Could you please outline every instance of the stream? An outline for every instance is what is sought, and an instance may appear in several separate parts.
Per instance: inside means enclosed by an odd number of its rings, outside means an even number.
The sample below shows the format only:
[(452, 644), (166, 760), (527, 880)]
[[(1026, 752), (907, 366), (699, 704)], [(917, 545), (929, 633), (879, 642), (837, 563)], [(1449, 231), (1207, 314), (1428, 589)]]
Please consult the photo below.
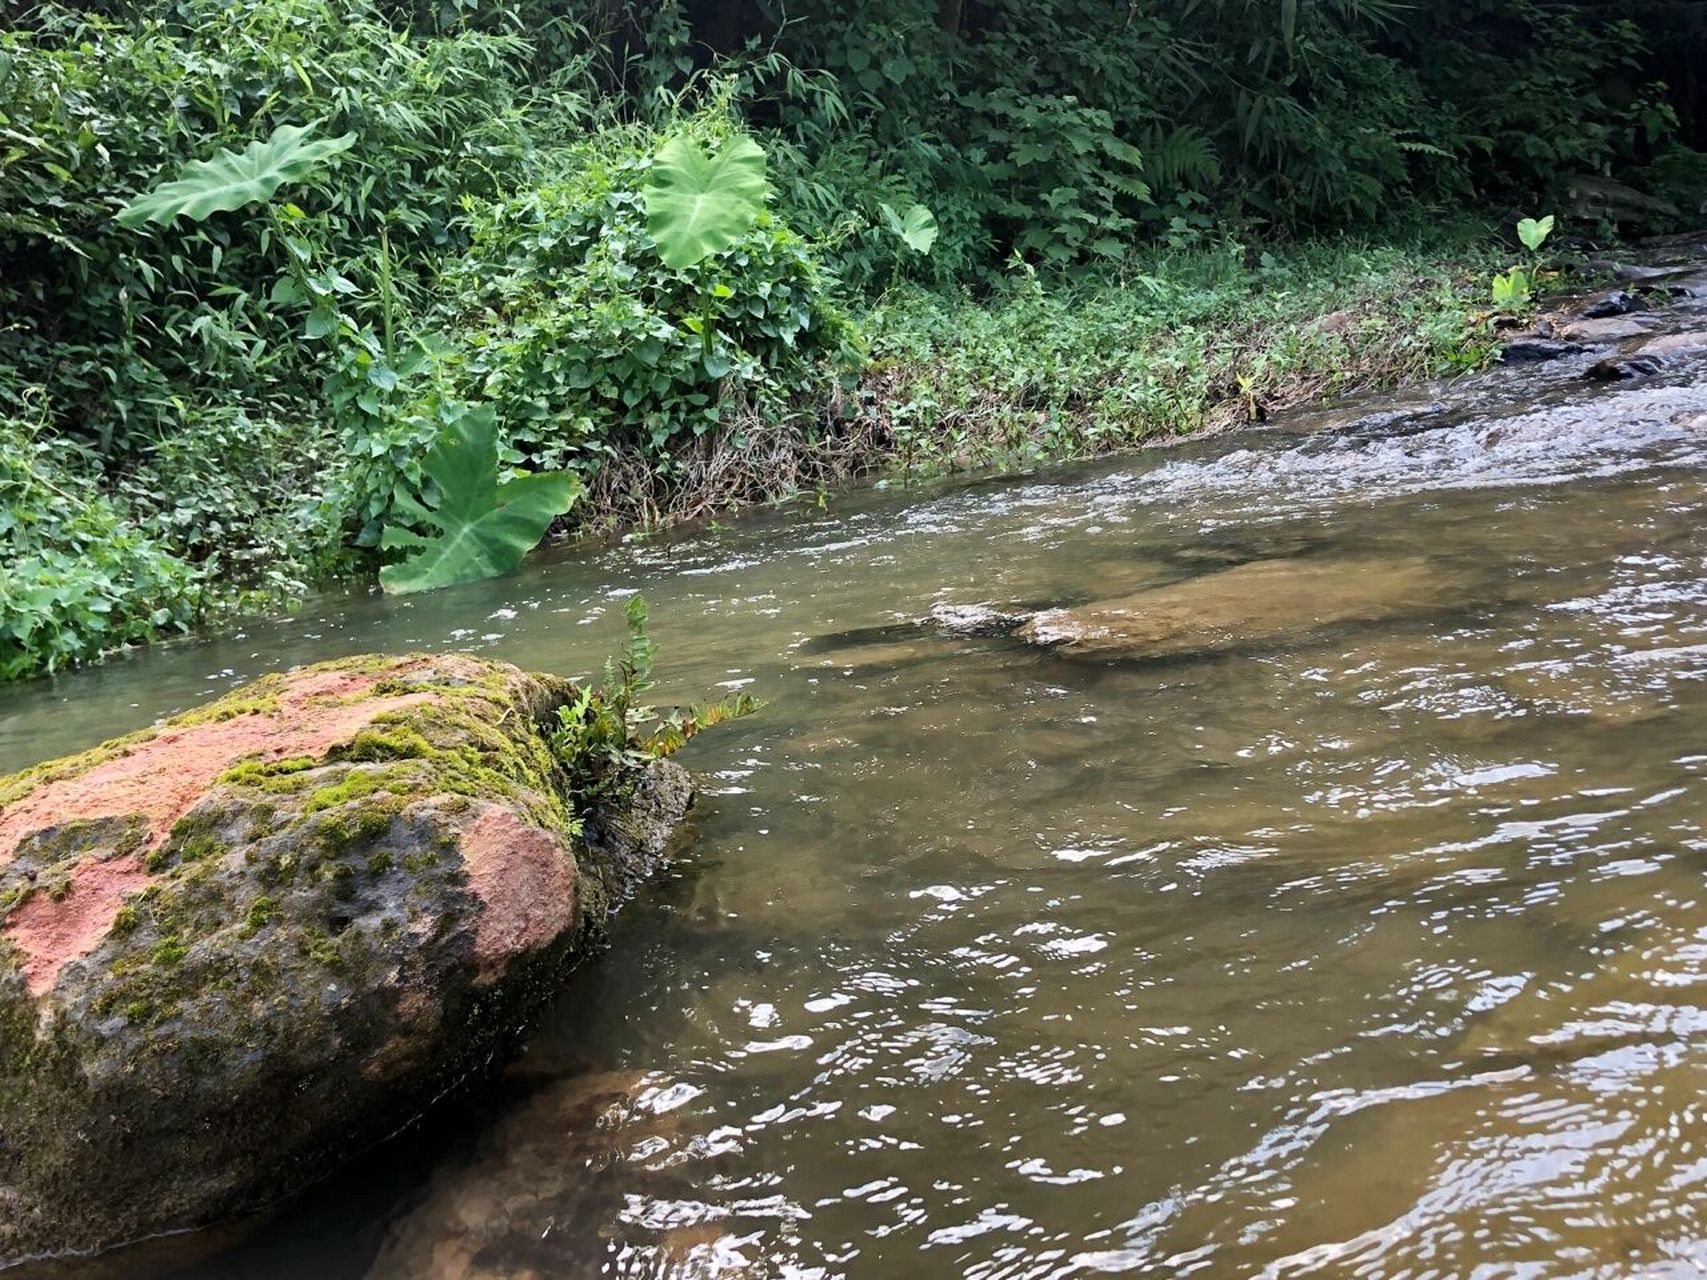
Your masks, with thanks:
[[(367, 651), (466, 650), (564, 674), (592, 675), (621, 639), (623, 600), (644, 591), (660, 651), (660, 701), (740, 688), (770, 700), (762, 714), (699, 738), (681, 756), (705, 787), (682, 857), (614, 921), (610, 950), (575, 973), (510, 1065), (353, 1167), (272, 1216), (30, 1276), (288, 1280), (543, 1280), (560, 1277), (1701, 1276), (1707, 1261), (1707, 350), (1628, 382), (1585, 380), (1594, 351), (1296, 415), (1237, 436), (990, 481), (875, 489), (592, 552), (543, 552), (515, 577), (412, 597), (322, 598), (300, 613), (0, 692), (0, 772), (86, 746), (290, 665)], [(1282, 557), (1365, 575), (1423, 562), (1432, 588), (1401, 614), (1146, 658), (1077, 660), (1001, 635), (954, 635), (918, 622), (939, 604), (1080, 604)], [(1663, 332), (1703, 324), (1707, 301), (1651, 317)]]

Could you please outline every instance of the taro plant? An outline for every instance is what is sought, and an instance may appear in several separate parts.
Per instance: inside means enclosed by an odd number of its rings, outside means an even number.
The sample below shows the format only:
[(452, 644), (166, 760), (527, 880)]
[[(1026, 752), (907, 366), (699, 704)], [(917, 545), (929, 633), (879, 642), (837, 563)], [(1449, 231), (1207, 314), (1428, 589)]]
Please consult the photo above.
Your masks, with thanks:
[(209, 159), (192, 162), (182, 169), (179, 177), (133, 199), (116, 217), (121, 224), (136, 229), (149, 221), (165, 227), (181, 215), (199, 223), (219, 212), (228, 212), (270, 199), (284, 184), (304, 179), (329, 160), (350, 148), (357, 138), (353, 132), (331, 139), (313, 139), (307, 126), (282, 125), (265, 141), (252, 141), (240, 152), (223, 148)]
[(939, 235), (938, 223), (931, 211), (923, 205), (916, 203), (909, 207), (904, 214), (898, 214), (890, 204), (882, 203), (879, 207), (886, 228), (915, 254), (929, 255)]
[(566, 771), (577, 821), (636, 769), (672, 754), (698, 734), (720, 723), (755, 713), (764, 705), (745, 692), (712, 703), (676, 708), (666, 713), (642, 700), (655, 685), (654, 670), (656, 648), (647, 633), (648, 610), (643, 596), (635, 595), (624, 606), (629, 639), (622, 653), (607, 660), (602, 685), (583, 684), (574, 701), (558, 709), (558, 722), (550, 737), (552, 751)]
[(1533, 256), (1537, 254), (1554, 229), (1555, 219), (1553, 215), (1548, 215), (1538, 220), (1526, 217), (1516, 224), (1516, 230), (1521, 243)]
[[(924, 205), (915, 203), (908, 207), (905, 213), (899, 213), (890, 204), (883, 202), (878, 205), (885, 228), (915, 257), (929, 256), (939, 236), (939, 226), (933, 213)], [(902, 264), (898, 257), (893, 264), (891, 283), (899, 278)]]
[[(511, 573), (540, 541), (552, 521), (569, 510), (582, 490), (578, 477), (564, 472), (533, 473), (500, 481), (495, 411), (489, 404), (464, 409), (446, 426), (422, 461), (422, 470), (432, 489), (419, 500), (403, 494), (396, 502), (393, 515), (402, 521), (385, 526), (380, 547), (409, 550), (409, 558), (380, 569), (380, 585), (391, 594), (409, 593)], [(423, 535), (416, 526), (435, 526), (441, 531), (435, 536)]]
[(1497, 307), (1508, 310), (1521, 310), (1529, 305), (1532, 294), (1532, 282), (1529, 273), (1521, 267), (1515, 266), (1493, 277), (1491, 288), (1492, 301)]
[[(740, 134), (726, 139), (712, 158), (692, 138), (679, 134), (666, 142), (654, 156), (649, 177), (642, 193), (647, 213), (647, 228), (665, 265), (679, 272), (693, 267), (707, 258), (730, 249), (756, 224), (769, 194), (765, 152), (754, 140)], [(686, 325), (698, 334), (704, 358), (710, 364), (716, 336), (709, 314), (711, 299), (701, 293), (699, 315), (687, 317)]]
[(709, 156), (690, 136), (678, 135), (668, 140), (656, 153), (643, 194), (647, 211), (647, 227), (666, 266), (681, 271), (730, 248), (747, 233), (763, 210), (769, 192), (765, 152), (754, 140), (740, 134), (724, 141), (715, 156)]
[(1491, 289), (1492, 300), (1496, 306), (1511, 310), (1521, 310), (1530, 304), (1536, 286), (1541, 278), (1539, 251), (1554, 229), (1555, 219), (1552, 214), (1539, 219), (1525, 217), (1516, 223), (1516, 231), (1520, 241), (1532, 257), (1528, 266), (1516, 265), (1493, 277)]
[[(581, 491), (577, 476), (552, 471), (499, 481), (499, 451), (494, 407), (484, 405), (472, 408), (457, 406), (420, 461), (421, 493), (396, 492), (379, 542), (383, 549), (410, 552), (404, 560), (381, 568), (380, 583), (388, 593), (408, 593), (510, 573), (540, 540), (552, 521), (569, 510)], [(313, 270), (314, 244), (303, 232), (305, 217), (293, 204), (273, 209), (274, 226), (286, 251), (286, 271), (270, 293), (274, 304), (311, 303), (304, 330), (305, 337), (331, 341), (333, 367), (326, 386), (345, 419), (379, 419), (384, 395), (396, 389), (399, 368), (408, 371), (421, 361), (418, 351), (400, 359), (389, 239), (381, 232), (378, 259), (383, 334), (374, 335), (339, 311), (337, 297), (358, 291), (356, 285), (334, 269)], [(303, 180), (354, 144), (355, 134), (316, 140), (307, 127), (283, 125), (268, 138), (185, 166), (178, 177), (134, 199), (117, 217), (133, 229), (149, 222), (167, 227), (181, 215), (195, 221), (271, 200), (286, 183)], [(688, 233), (714, 242), (717, 231), (702, 211), (690, 210)]]

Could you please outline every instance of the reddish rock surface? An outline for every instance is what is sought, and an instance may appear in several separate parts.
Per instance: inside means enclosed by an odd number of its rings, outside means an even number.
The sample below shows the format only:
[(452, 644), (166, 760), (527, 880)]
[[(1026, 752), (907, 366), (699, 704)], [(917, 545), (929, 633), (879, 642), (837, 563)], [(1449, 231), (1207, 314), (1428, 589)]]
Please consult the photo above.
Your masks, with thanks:
[(83, 957), (93, 950), (110, 932), (126, 896), (144, 890), (152, 881), (141, 856), (133, 855), (102, 861), (86, 855), (69, 870), (63, 898), (41, 893), (27, 898), (9, 914), (1, 934), (15, 947), (29, 994), (36, 998), (48, 992), (66, 962)]
[[(13, 860), (20, 840), (41, 827), (110, 816), (140, 815), (147, 820), (150, 844), (158, 843), (220, 775), (245, 758), (273, 760), (302, 755), (320, 756), (380, 715), (423, 700), (424, 694), (368, 697), (380, 678), (378, 674), (330, 670), (312, 672), (296, 683), (279, 682), (276, 693), (251, 695), (258, 708), (219, 719), (167, 723), (143, 740), (123, 747), (110, 758), (37, 787), (0, 810), (0, 867)], [(424, 666), (429, 660), (421, 658), (398, 666), (399, 677)], [(244, 701), (227, 699), (229, 706), (242, 707)]]
[(497, 980), (512, 956), (534, 952), (548, 945), (573, 924), (576, 908), (576, 865), (572, 855), (558, 834), (531, 825), (503, 806), (480, 804), (473, 811), (473, 819), (461, 829), (462, 851), (470, 887), (485, 905), (476, 924), (474, 955), (481, 985)]
[[(279, 687), (277, 694), (256, 697), (257, 708), (223, 718), (168, 725), (93, 766), (44, 783), (0, 810), (0, 868), (13, 862), (21, 843), (41, 832), (76, 822), (134, 818), (143, 835), (135, 850), (115, 857), (111, 849), (96, 845), (65, 869), (67, 891), (60, 895), (35, 894), (7, 916), (0, 932), (21, 954), (29, 992), (36, 997), (49, 990), (63, 965), (90, 952), (109, 932), (126, 895), (143, 890), (153, 881), (146, 864), (174, 826), (225, 772), (244, 759), (271, 761), (304, 756), (319, 757), (376, 719), (422, 701), (426, 695), (371, 696), (380, 675), (334, 669), (314, 671)], [(406, 676), (412, 664), (400, 664), (397, 674)]]
[(267, 678), (184, 718), (0, 781), (0, 1267), (34, 1255), (94, 1249), (260, 1206), (292, 1191), (393, 1130), (495, 1054), (598, 934), (609, 908), (658, 861), (692, 798), (684, 773), (662, 761), (619, 778), (598, 811), (572, 814), (564, 769), (547, 739), (558, 709), (575, 695), (569, 683), (465, 656), (354, 659)]

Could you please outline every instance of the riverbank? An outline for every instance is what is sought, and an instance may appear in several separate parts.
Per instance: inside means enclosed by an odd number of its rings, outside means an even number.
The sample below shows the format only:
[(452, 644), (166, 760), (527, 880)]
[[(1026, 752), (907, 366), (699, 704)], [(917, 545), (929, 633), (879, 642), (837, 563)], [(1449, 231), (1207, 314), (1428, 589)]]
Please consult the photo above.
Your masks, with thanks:
[(794, 404), (790, 413), (740, 416), (730, 429), (696, 441), (677, 474), (661, 473), (632, 459), (615, 459), (561, 533), (568, 536), (655, 526), (803, 494), (820, 501), (837, 487), (862, 478), (1002, 470), (1085, 458), (1261, 421), (1278, 410), (1483, 367), (1500, 349), (1487, 308), (1487, 279), (1503, 262), (1502, 251), (1466, 232), (1456, 238), (1388, 244), (1338, 240), (1265, 247), (1232, 244), (1160, 256), (1112, 281), (1047, 280), (1024, 270), (984, 295), (909, 287), (894, 288), (854, 320), (868, 351), (859, 371), (821, 401)]
[[(482, 423), (469, 473), (571, 473), (486, 567), (510, 566), (572, 502), (553, 536), (609, 535), (805, 493), (818, 498), (859, 476), (1027, 466), (1260, 419), (1277, 408), (1485, 362), (1490, 278), (1520, 259), (1511, 224), (1557, 214), (1555, 248), (1679, 230), (1707, 195), (1707, 157), (1660, 79), (1610, 103), (1600, 89), (1614, 70), (1642, 66), (1654, 34), (1579, 3), (1542, 15), (1513, 0), (1469, 23), (1337, 8), (1224, 15), (1181, 0), (1143, 23), (1111, 10), (1064, 21), (1032, 5), (960, 6), (887, 20), (814, 5), (782, 21), (663, 5), (642, 23), (625, 8), (388, 6), (308, 0), (89, 7), (43, 0), (0, 35), (8, 161), (0, 175), (0, 681), (289, 606), (319, 586), (372, 580), (383, 562), (450, 531), (428, 514), (452, 468), (428, 460), (451, 426)], [(1543, 97), (1547, 146), (1527, 145)]]
[[(825, 358), (786, 402), (741, 400), (739, 378), (723, 383), (733, 404), (717, 427), (689, 436), (664, 462), (642, 445), (605, 450), (585, 473), (588, 494), (554, 532), (555, 540), (614, 535), (801, 496), (816, 500), (865, 477), (1020, 467), (1089, 456), (1260, 419), (1275, 409), (1482, 365), (1496, 348), (1481, 302), (1496, 255), (1464, 239), (1432, 244), (1372, 245), (1343, 240), (1258, 249), (1231, 244), (1158, 256), (1111, 281), (1051, 280), (1022, 269), (983, 295), (898, 285), (848, 321), (858, 349)], [(238, 414), (220, 430), (176, 438), (114, 473), (54, 432), (45, 418), (8, 421), (0, 494), (18, 572), (0, 595), (0, 677), (17, 678), (98, 659), (112, 649), (219, 626), (241, 615), (289, 607), (318, 585), (371, 579), (377, 558), (345, 547), (338, 502), (371, 459), (348, 452), (313, 402), (297, 402), (288, 417)]]

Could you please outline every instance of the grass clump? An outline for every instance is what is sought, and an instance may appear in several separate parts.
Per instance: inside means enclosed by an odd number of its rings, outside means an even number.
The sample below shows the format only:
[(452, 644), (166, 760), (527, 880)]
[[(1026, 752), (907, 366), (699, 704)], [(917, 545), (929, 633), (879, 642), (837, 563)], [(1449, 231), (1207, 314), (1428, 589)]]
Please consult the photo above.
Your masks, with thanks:
[(1161, 257), (1112, 285), (1048, 281), (1028, 272), (982, 298), (914, 288), (893, 291), (866, 320), (876, 337), (860, 407), (872, 437), (883, 442), (882, 467), (927, 470), (1028, 464), (1087, 456), (1156, 439), (1260, 420), (1276, 410), (1481, 365), (1497, 347), (1474, 311), (1491, 255), (1469, 243), (1435, 240), (1407, 249), (1349, 241), (1257, 254), (1236, 243)]

